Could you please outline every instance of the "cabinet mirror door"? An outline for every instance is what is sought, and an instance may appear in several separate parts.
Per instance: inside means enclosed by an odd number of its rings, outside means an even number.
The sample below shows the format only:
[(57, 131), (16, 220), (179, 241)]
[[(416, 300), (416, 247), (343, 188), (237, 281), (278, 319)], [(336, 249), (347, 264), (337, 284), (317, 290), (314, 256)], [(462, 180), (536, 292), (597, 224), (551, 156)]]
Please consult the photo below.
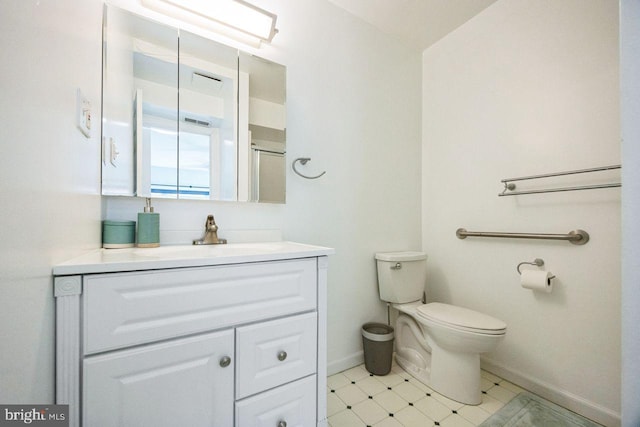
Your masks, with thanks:
[(108, 195), (175, 196), (177, 189), (178, 116), (176, 107), (178, 100), (178, 31), (113, 7), (105, 8), (103, 31), (103, 100), (102, 157), (102, 193)]
[(239, 85), (240, 110), (239, 119), (241, 161), (238, 168), (247, 171), (240, 175), (248, 178), (244, 181), (240, 180), (241, 184), (246, 184), (247, 199), (256, 202), (284, 203), (286, 194), (285, 174), (286, 170), (285, 160), (286, 146), (286, 68), (281, 65), (240, 51), (239, 56)]

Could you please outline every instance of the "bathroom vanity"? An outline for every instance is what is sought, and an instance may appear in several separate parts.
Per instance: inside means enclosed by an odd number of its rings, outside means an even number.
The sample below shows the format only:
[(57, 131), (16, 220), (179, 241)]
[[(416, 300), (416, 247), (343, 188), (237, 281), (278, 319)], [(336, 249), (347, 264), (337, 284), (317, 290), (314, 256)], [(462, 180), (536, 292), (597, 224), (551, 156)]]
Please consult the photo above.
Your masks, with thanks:
[(70, 426), (207, 426), (222, 427), (266, 426), (281, 427), (326, 425), (326, 281), (329, 256), (333, 249), (286, 242), (205, 246), (170, 246), (148, 249), (97, 250), (53, 268), (56, 302), (56, 404), (70, 404)]

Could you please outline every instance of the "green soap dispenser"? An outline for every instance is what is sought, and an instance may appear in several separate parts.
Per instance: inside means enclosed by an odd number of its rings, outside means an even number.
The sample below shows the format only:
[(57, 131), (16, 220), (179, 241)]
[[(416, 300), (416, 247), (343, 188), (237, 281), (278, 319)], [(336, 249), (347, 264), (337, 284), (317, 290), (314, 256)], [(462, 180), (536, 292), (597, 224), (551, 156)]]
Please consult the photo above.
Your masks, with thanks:
[(146, 205), (143, 212), (138, 213), (137, 247), (148, 248), (159, 247), (159, 213), (155, 213), (154, 209), (151, 205), (151, 198), (146, 198)]

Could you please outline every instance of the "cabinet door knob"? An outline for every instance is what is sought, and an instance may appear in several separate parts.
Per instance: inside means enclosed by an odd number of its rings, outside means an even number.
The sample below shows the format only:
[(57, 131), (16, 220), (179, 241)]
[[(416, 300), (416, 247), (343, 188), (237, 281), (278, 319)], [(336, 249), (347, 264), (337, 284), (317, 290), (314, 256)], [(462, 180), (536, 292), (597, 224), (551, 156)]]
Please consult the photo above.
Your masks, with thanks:
[(229, 356), (225, 356), (221, 358), (219, 362), (220, 366), (224, 368), (230, 365), (231, 361), (231, 359)]
[(278, 422), (277, 427), (287, 427), (287, 425), (286, 421), (282, 420)]
[[(287, 354), (286, 351), (280, 351), (277, 356), (277, 357), (279, 361), (283, 361), (287, 358)], [(286, 427), (286, 422), (285, 425)]]

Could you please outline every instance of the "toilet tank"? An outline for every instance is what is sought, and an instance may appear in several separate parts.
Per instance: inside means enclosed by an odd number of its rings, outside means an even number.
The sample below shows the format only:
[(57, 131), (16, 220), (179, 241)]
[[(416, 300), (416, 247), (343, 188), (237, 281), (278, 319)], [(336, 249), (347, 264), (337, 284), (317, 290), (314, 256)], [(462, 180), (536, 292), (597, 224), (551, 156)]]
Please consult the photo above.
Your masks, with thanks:
[(379, 292), (381, 300), (393, 303), (404, 303), (422, 300), (423, 294), (426, 282), (426, 266), (427, 254), (420, 252), (404, 251), (406, 252), (394, 252), (376, 253), (375, 257), (377, 264), (377, 271)]

